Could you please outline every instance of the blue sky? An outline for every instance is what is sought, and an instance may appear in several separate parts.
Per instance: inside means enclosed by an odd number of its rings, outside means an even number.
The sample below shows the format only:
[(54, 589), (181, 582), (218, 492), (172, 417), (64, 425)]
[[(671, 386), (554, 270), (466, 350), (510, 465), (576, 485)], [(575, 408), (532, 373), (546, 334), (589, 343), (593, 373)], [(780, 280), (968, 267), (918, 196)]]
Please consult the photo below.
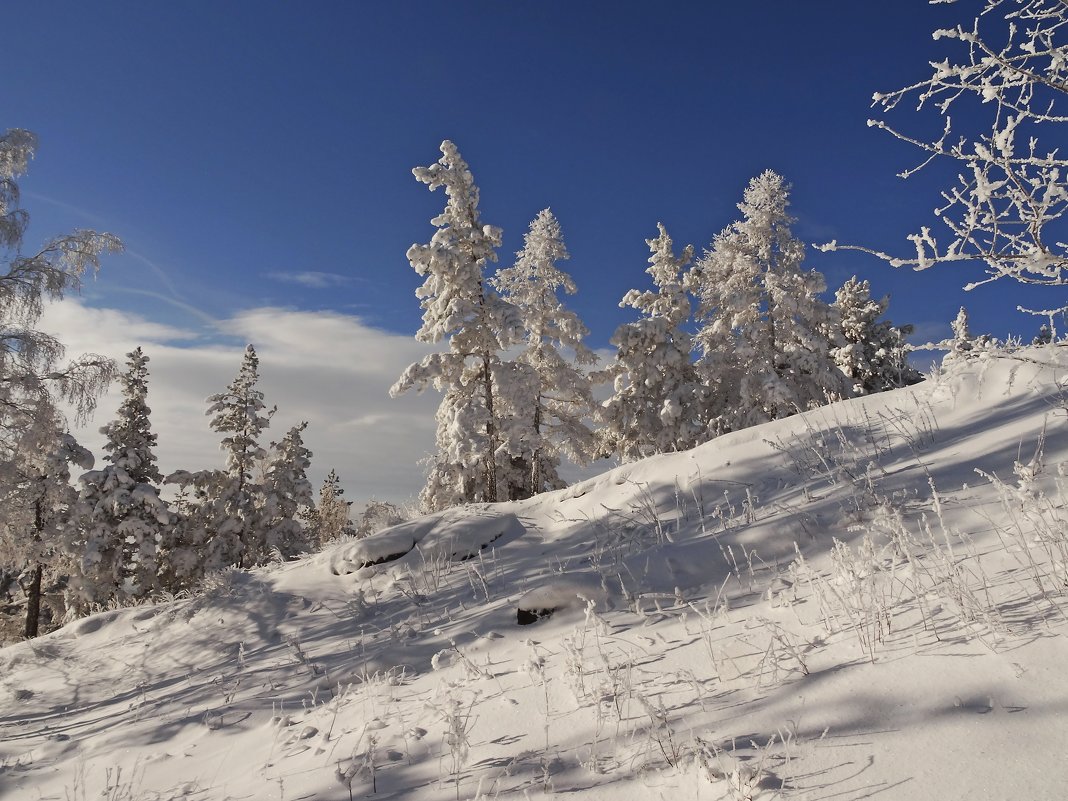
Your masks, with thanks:
[[(181, 329), (188, 344), (224, 343), (245, 334), (224, 322), (262, 307), (356, 315), (362, 324), (405, 336), (416, 331), (420, 312), (413, 292), (420, 282), (403, 257), (409, 244), (428, 240), (443, 198), (412, 179), (410, 168), (435, 161), (442, 138), (455, 140), (481, 187), (483, 220), (506, 230), (500, 262), (507, 267), (535, 213), (549, 205), (561, 221), (579, 291), (571, 304), (592, 329), (591, 345), (603, 348), (617, 325), (631, 318), (616, 304), (629, 288), (646, 288), (647, 239), (663, 221), (678, 245), (704, 246), (733, 219), (747, 180), (770, 167), (794, 184), (795, 233), (808, 243), (837, 240), (908, 254), (907, 234), (930, 222), (939, 186), (956, 171), (933, 169), (905, 182), (894, 175), (918, 161), (910, 147), (866, 126), (871, 94), (916, 81), (943, 51), (930, 32), (969, 13), (972, 3), (932, 7), (922, 0), (864, 3), (848, 0), (652, 3), (622, 2), (308, 2), (44, 2), (16, 4), (5, 11), (7, 73), (0, 92), (4, 128), (25, 127), (40, 135), (39, 154), (22, 184), (32, 239), (83, 225), (123, 236), (131, 253), (111, 260), (85, 294), (86, 303)], [(925, 337), (942, 337), (961, 303), (969, 306), (975, 332), (1033, 334), (1038, 323), (1014, 311), (1017, 302), (1049, 307), (1049, 296), (1001, 283), (964, 294), (962, 285), (981, 276), (977, 267), (902, 273), (861, 254), (810, 252), (806, 263), (823, 271), (833, 289), (855, 272), (892, 297), (890, 318), (917, 324)]]

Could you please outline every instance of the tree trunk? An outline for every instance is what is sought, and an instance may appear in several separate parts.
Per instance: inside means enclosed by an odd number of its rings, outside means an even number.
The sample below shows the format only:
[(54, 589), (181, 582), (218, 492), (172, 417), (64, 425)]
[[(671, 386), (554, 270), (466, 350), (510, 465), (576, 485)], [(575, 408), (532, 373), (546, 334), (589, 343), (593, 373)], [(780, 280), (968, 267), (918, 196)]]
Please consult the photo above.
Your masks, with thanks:
[(24, 635), (28, 639), (38, 636), (39, 628), (40, 607), (42, 580), (42, 566), (38, 563), (33, 570), (31, 582), (27, 591), (27, 606)]
[(483, 364), (483, 375), (485, 391), (485, 401), (488, 414), (487, 429), (487, 437), (488, 441), (486, 459), (486, 475), (487, 500), (495, 503), (498, 499), (495, 455), (496, 445), (496, 434), (494, 402), (490, 356), (488, 352), (484, 352), (482, 356)]
[[(43, 572), (41, 563), (36, 561), (29, 588), (27, 590), (27, 606), (24, 635), (27, 639), (36, 637), (39, 632), (40, 604)], [(34, 500), (34, 541), (38, 543), (43, 540), (44, 527), (43, 488), (42, 495)], [(42, 483), (45, 477), (41, 476)]]
[(776, 356), (776, 335), (774, 318), (775, 312), (775, 304), (772, 297), (768, 294), (767, 299), (768, 321), (768, 349), (771, 356), (773, 369), (778, 373), (778, 360)]
[(542, 450), (540, 444), (541, 406), (541, 400), (539, 396), (535, 409), (533, 425), (534, 432), (539, 441), (538, 445), (533, 451), (532, 456), (530, 496), (538, 494), (542, 491), (542, 483), (543, 481), (541, 459)]

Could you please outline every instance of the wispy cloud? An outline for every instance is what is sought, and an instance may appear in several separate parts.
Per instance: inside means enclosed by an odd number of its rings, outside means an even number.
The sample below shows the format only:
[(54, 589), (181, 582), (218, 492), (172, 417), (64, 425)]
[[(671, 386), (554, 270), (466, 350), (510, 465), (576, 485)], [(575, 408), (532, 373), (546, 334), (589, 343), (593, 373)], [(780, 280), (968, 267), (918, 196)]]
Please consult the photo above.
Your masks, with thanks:
[(145, 255), (128, 247), (126, 248), (126, 254), (139, 261), (150, 269), (167, 290), (172, 297), (179, 300), (183, 299), (183, 295), (179, 292), (165, 269), (159, 264)]
[(22, 192), (23, 197), (33, 200), (49, 204), (65, 210), (90, 222), (97, 228), (106, 227), (107, 223), (103, 218), (79, 206), (45, 195), (36, 192), (28, 191)]
[(113, 292), (139, 295), (153, 298), (180, 310), (188, 314), (211, 328), (218, 328), (218, 321), (213, 317), (196, 306), (165, 294), (149, 290), (126, 287), (118, 287), (110, 289)]
[(284, 283), (297, 284), (308, 288), (319, 289), (333, 288), (353, 283), (358, 280), (356, 277), (334, 273), (315, 271), (303, 271), (291, 272), (274, 271), (264, 274), (268, 279)]

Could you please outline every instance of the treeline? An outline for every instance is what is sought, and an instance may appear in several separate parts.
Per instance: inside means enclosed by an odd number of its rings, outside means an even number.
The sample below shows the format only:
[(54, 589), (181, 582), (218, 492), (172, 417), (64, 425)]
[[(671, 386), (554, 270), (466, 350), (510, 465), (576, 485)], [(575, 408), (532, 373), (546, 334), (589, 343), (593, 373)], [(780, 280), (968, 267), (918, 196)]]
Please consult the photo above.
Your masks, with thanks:
[[(444, 141), (436, 164), (412, 171), (418, 180), (446, 194), (445, 210), (431, 221), (437, 229), (428, 244), (411, 246), (407, 255), (412, 266), (425, 280), (417, 292), (424, 314), (416, 339), (446, 347), (407, 368), (391, 391), (394, 395), (431, 386), (444, 394), (437, 413), (436, 448), (419, 502), (427, 512), (463, 503), (521, 499), (563, 485), (559, 472), (562, 458), (581, 464), (613, 455), (625, 461), (693, 447), (723, 433), (785, 416), (835, 400), (909, 385), (921, 377), (907, 362), (909, 325), (897, 327), (882, 318), (889, 301), (872, 299), (868, 282), (850, 278), (828, 303), (820, 297), (827, 285), (819, 271), (803, 269), (804, 247), (790, 232), (789, 185), (770, 170), (751, 180), (739, 208), (743, 216), (720, 232), (698, 258), (690, 245), (677, 252), (663, 223), (649, 243), (651, 289), (627, 291), (619, 306), (636, 310), (639, 319), (620, 326), (610, 341), (617, 351), (608, 365), (594, 370), (595, 356), (583, 341), (589, 331), (559, 297), (577, 291), (573, 281), (557, 264), (568, 258), (559, 223), (547, 208), (531, 224), (513, 266), (488, 274), (501, 243), (501, 230), (480, 220), (478, 190), (469, 168), (452, 142)], [(596, 385), (609, 384), (610, 396), (602, 404), (593, 400)]]
[[(211, 429), (220, 434), (225, 461), (223, 469), (180, 470), (163, 477), (158, 468), (147, 400), (149, 359), (139, 347), (128, 354), (127, 369), (119, 376), (123, 398), (115, 419), (100, 429), (105, 436), (103, 467), (93, 470), (94, 456), (66, 433), (57, 429), (51, 437), (40, 437), (42, 448), (15, 455), (6, 490), (8, 509), (5, 521), (9, 550), (21, 554), (32, 566), (26, 588), (29, 603), (26, 636), (35, 635), (44, 572), (55, 584), (53, 590), (63, 598), (62, 612), (68, 619), (98, 609), (191, 590), (210, 574), (227, 567), (251, 567), (313, 551), (329, 540), (354, 533), (337, 475), (332, 472), (321, 488), (317, 505), (306, 473), (312, 454), (302, 443), (306, 422), (292, 427), (278, 440), (260, 444), (276, 409), (267, 409), (258, 386), (258, 358), (252, 345), (247, 346), (239, 372), (225, 391), (207, 398)], [(165, 500), (161, 492), (168, 483), (176, 488), (172, 501)], [(72, 466), (84, 471), (72, 482)]]

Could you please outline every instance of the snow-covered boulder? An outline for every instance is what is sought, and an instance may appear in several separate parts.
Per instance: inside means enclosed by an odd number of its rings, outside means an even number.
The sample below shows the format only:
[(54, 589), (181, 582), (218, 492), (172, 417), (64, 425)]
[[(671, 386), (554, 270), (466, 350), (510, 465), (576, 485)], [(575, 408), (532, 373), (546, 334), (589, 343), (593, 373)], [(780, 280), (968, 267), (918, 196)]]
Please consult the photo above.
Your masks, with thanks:
[(562, 609), (584, 607), (591, 602), (601, 605), (607, 602), (607, 595), (598, 576), (594, 574), (575, 574), (556, 577), (523, 595), (517, 603), (517, 625), (527, 625)]

